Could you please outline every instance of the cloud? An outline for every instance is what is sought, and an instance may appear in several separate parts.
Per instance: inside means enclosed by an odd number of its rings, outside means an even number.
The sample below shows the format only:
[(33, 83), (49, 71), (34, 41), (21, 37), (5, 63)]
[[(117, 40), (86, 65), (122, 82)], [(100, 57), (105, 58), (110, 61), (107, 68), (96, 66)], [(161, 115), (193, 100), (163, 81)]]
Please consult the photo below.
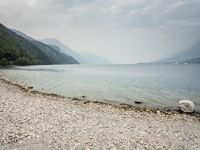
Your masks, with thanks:
[[(104, 55), (118, 63), (132, 63), (140, 61), (147, 61), (170, 55), (200, 39), (200, 1), (198, 0), (148, 0), (66, 0), (0, 0), (0, 18), (1, 22), (11, 27), (16, 28), (36, 38), (56, 37), (71, 47), (80, 51), (90, 51)], [(121, 60), (119, 59), (123, 54), (125, 59)]]

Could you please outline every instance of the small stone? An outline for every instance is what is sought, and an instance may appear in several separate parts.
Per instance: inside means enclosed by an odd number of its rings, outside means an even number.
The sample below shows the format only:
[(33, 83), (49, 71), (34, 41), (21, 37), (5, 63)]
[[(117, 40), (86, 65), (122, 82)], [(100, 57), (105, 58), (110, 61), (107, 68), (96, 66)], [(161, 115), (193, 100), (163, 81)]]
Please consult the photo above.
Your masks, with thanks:
[(138, 101), (133, 102), (136, 104), (142, 104), (142, 102)]
[(156, 112), (157, 114), (161, 114), (161, 113), (158, 109)]
[(81, 100), (77, 97), (73, 97), (72, 100), (79, 100), (77, 101)]
[(82, 94), (82, 98), (87, 98), (87, 96), (83, 95)]
[(33, 87), (31, 86), (29, 86), (28, 89), (33, 89)]

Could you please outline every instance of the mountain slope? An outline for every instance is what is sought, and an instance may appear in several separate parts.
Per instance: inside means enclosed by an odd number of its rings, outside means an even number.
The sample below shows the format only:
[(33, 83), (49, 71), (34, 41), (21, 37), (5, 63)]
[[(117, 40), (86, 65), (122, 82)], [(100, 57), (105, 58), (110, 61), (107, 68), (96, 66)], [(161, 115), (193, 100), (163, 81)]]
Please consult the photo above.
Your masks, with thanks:
[(182, 63), (195, 64), (200, 64), (200, 57), (195, 57), (197, 58), (188, 59), (184, 61), (182, 61)]
[(86, 61), (81, 55), (74, 51), (70, 48), (61, 43), (60, 41), (54, 38), (47, 38), (49, 39), (44, 39), (40, 41), (51, 46), (55, 46), (59, 48), (60, 50), (60, 52), (64, 53), (71, 56), (80, 62), (80, 63), (85, 64), (86, 62)]
[(110, 64), (111, 62), (105, 58), (103, 57), (92, 53), (84, 52), (85, 53), (81, 53), (81, 54), (85, 59), (88, 64)]
[(189, 48), (182, 52), (173, 56), (173, 57), (159, 61), (157, 62), (165, 63), (165, 62), (169, 63), (173, 63), (177, 62), (178, 63), (187, 62), (187, 60), (191, 62), (192, 62), (192, 59), (194, 59), (198, 57), (200, 57), (200, 41), (199, 41), (190, 48)]
[(35, 65), (42, 64), (40, 65), (49, 64), (70, 64), (79, 63), (75, 59), (70, 56), (61, 53), (49, 46), (37, 41), (30, 38), (29, 39), (25, 38), (20, 35), (19, 35), (5, 27), (4, 25), (0, 24), (0, 65)]
[(53, 47), (57, 47), (57, 50), (69, 55), (73, 57), (78, 60), (81, 64), (110, 64), (110, 61), (103, 57), (98, 55), (87, 52), (85, 52), (79, 53), (71, 49), (63, 44), (58, 40), (54, 38), (50, 38), (46, 39), (43, 39), (42, 42), (44, 42), (44, 43), (49, 45)]
[(22, 32), (15, 29), (10, 28), (10, 30), (14, 32), (20, 36), (24, 37), (26, 39), (31, 40), (35, 40), (33, 38), (27, 35)]
[(58, 52), (58, 47), (52, 45), (48, 45), (41, 42), (35, 40), (29, 36), (19, 31), (12, 29), (14, 32), (28, 40), (39, 48), (49, 57), (54, 57), (54, 59), (55, 59), (57, 63), (62, 64), (78, 64), (80, 63), (71, 56), (66, 54), (60, 50)]

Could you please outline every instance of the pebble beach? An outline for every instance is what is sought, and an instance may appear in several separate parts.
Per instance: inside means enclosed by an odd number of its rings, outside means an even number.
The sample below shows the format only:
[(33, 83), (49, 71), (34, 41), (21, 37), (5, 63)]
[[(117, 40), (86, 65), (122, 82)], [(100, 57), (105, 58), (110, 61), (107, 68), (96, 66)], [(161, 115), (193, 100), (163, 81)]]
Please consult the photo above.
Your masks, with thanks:
[(25, 88), (20, 87), (0, 79), (0, 150), (11, 150), (9, 149), (21, 150), (27, 149), (34, 150), (64, 149), (69, 150), (79, 149), (88, 150), (93, 149), (97, 150), (110, 149), (114, 150), (147, 149), (153, 150), (157, 149), (176, 150), (196, 150), (200, 149), (200, 117), (197, 115), (193, 115), (176, 112), (171, 113), (167, 113), (160, 111), (151, 111), (139, 109), (126, 109), (102, 103), (97, 103), (54, 95), (43, 94), (39, 92), (34, 92), (32, 88), (33, 87)]

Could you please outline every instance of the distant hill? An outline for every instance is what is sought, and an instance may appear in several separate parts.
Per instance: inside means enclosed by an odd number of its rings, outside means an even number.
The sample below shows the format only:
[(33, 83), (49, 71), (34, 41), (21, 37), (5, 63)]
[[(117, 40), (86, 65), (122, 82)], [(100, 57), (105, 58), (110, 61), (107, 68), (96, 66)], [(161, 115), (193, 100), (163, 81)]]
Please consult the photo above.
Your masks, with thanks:
[(110, 64), (111, 62), (107, 59), (103, 57), (92, 53), (84, 52), (85, 53), (81, 53), (81, 54), (85, 59), (87, 62), (87, 64)]
[(35, 40), (33, 38), (27, 35), (22, 32), (15, 29), (10, 28), (10, 30), (23, 37), (26, 39), (31, 40)]
[(154, 63), (192, 63), (192, 62), (196, 63), (200, 62), (198, 60), (200, 57), (200, 41), (198, 42), (191, 47), (180, 53), (175, 55), (174, 56), (170, 58), (157, 61)]
[(26, 35), (21, 32), (8, 29), (4, 25), (0, 24), (0, 65), (34, 65), (55, 64), (77, 64), (78, 62), (72, 57), (65, 54), (59, 52), (53, 48), (41, 42), (39, 42)]
[(85, 52), (79, 53), (66, 46), (63, 44), (58, 40), (54, 38), (50, 38), (41, 40), (43, 42), (46, 44), (47, 44), (53, 47), (57, 47), (57, 50), (69, 55), (73, 57), (77, 60), (82, 64), (110, 64), (111, 62), (105, 58), (101, 56), (87, 52)]
[(200, 57), (195, 58), (189, 59), (188, 59), (184, 61), (182, 61), (182, 63), (193, 64), (200, 64)]
[(82, 64), (85, 64), (86, 62), (86, 60), (79, 54), (70, 48), (63, 44), (58, 40), (54, 38), (47, 38), (49, 39), (44, 39), (40, 41), (53, 47), (57, 46), (55, 47), (57, 47), (57, 51), (59, 47), (59, 51), (66, 54), (71, 56), (77, 60)]

